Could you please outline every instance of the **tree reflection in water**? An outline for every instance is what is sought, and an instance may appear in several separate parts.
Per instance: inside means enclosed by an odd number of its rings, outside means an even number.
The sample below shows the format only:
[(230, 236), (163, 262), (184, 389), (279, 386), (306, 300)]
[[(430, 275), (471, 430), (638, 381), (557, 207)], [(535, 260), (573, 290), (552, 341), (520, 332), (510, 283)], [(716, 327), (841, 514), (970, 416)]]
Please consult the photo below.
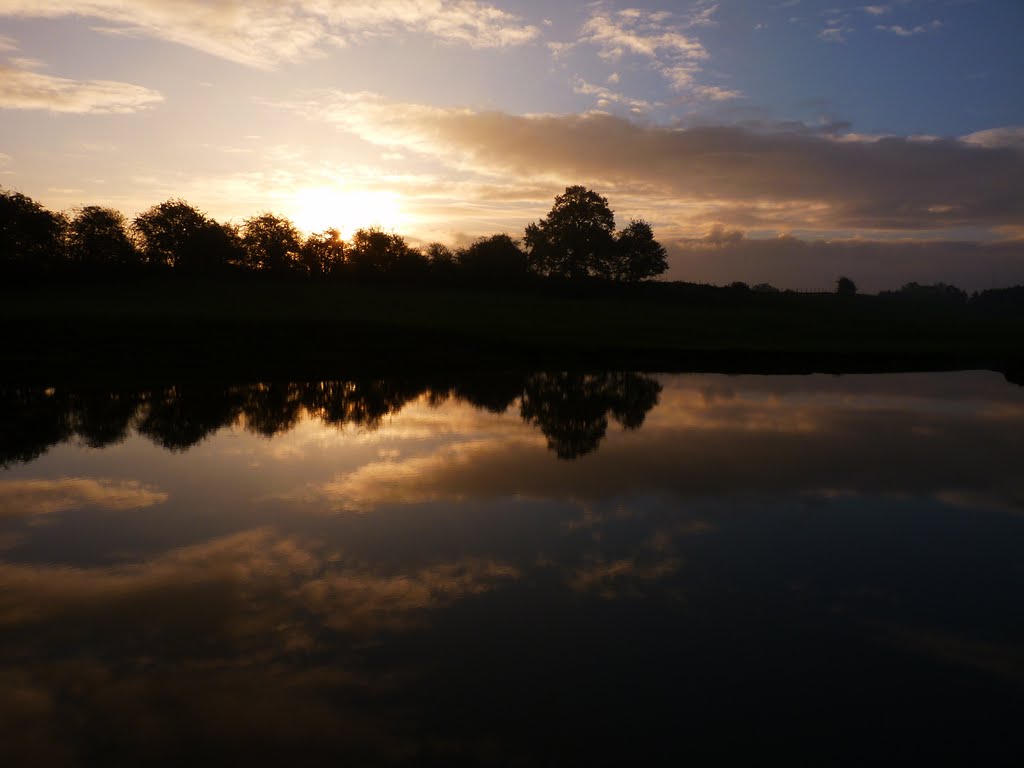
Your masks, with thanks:
[(434, 407), (453, 399), (493, 413), (506, 413), (518, 400), (521, 419), (544, 433), (549, 448), (561, 459), (575, 459), (596, 450), (607, 431), (609, 416), (626, 429), (638, 429), (659, 399), (661, 385), (649, 376), (630, 372), (588, 373), (479, 374), (445, 382), (410, 379), (373, 379), (233, 385), (193, 382), (139, 390), (81, 389), (0, 385), (0, 466), (34, 460), (55, 445), (77, 438), (93, 449), (123, 442), (133, 431), (167, 450), (186, 451), (217, 431), (240, 424), (248, 431), (268, 437), (290, 431), (306, 416), (338, 428), (378, 429), (385, 418), (424, 397)]

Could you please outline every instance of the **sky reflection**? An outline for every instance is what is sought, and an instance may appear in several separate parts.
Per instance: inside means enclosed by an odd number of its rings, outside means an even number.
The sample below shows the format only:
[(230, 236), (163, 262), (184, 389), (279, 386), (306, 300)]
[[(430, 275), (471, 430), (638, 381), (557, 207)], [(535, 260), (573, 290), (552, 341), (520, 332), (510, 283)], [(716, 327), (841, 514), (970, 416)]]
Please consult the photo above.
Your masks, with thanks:
[[(711, 751), (864, 756), (885, 738), (914, 754), (996, 756), (1021, 741), (1010, 704), (1024, 687), (1024, 630), (1017, 604), (1024, 580), (1018, 557), (1024, 538), (1024, 481), (1017, 470), (1024, 432), (1024, 391), (987, 372), (859, 377), (658, 376), (659, 398), (638, 429), (611, 416), (598, 448), (566, 461), (514, 403), (497, 412), (424, 391), (372, 424), (340, 428), (304, 411), (269, 438), (242, 416), (188, 448), (167, 450), (137, 429), (101, 449), (80, 436), (0, 471), (0, 743), (15, 762), (110, 763), (182, 759), (191, 754), (272, 758), (301, 753), (312, 763), (346, 759), (363, 764), (537, 763), (544, 754), (570, 761), (675, 760)], [(742, 722), (739, 740), (721, 740)]]

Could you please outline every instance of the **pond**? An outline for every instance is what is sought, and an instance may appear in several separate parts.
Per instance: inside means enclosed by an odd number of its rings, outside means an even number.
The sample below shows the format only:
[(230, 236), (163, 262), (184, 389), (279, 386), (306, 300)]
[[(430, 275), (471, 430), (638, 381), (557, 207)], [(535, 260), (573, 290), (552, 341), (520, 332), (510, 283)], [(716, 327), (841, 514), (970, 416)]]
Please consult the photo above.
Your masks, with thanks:
[(545, 373), (238, 385), (199, 381), (121, 389), (0, 386), (0, 755), (5, 765), (175, 764), (283, 761), (298, 765), (670, 765), (784, 757), (818, 765), (957, 757), (988, 765), (1022, 754), (1024, 683), (1024, 390), (995, 373), (978, 371), (833, 377)]

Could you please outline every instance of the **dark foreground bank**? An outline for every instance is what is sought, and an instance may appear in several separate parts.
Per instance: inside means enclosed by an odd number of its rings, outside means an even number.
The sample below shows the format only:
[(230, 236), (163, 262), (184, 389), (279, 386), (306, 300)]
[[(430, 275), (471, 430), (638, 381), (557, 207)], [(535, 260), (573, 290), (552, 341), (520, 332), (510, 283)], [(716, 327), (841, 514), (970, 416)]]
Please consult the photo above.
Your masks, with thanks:
[(111, 283), (19, 283), (0, 288), (0, 319), (10, 331), (2, 355), (4, 377), (25, 380), (105, 375), (155, 377), (226, 372), (237, 378), (329, 376), (341, 373), (532, 368), (586, 368), (785, 373), (995, 369), (1018, 381), (1023, 360), (1024, 310), (1014, 299), (986, 304), (854, 295), (777, 293), (769, 294), (675, 283), (634, 286), (529, 286), (508, 290), (478, 287), (249, 281), (200, 282), (143, 280)]

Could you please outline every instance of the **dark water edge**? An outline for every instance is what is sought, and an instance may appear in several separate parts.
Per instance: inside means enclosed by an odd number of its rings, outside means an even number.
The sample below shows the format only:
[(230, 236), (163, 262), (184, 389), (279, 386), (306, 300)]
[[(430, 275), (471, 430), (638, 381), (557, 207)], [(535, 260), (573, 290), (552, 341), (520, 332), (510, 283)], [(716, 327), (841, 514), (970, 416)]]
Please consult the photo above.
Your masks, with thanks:
[(1024, 353), (959, 350), (948, 350), (710, 349), (581, 348), (572, 346), (495, 343), (458, 335), (403, 331), (395, 334), (362, 328), (346, 339), (331, 339), (329, 344), (304, 344), (283, 334), (280, 338), (255, 337), (242, 331), (217, 339), (198, 331), (193, 335), (178, 335), (170, 330), (145, 339), (93, 333), (78, 334), (68, 329), (52, 336), (21, 336), (0, 353), (0, 381), (29, 384), (100, 384), (157, 385), (171, 381), (198, 379), (237, 383), (368, 377), (427, 377), (526, 372), (540, 370), (591, 371), (627, 371), (745, 375), (873, 374), (988, 370), (1003, 374), (1009, 383), (1024, 385)]

